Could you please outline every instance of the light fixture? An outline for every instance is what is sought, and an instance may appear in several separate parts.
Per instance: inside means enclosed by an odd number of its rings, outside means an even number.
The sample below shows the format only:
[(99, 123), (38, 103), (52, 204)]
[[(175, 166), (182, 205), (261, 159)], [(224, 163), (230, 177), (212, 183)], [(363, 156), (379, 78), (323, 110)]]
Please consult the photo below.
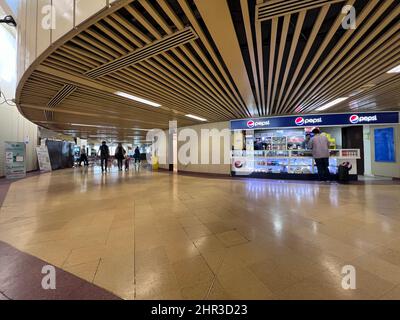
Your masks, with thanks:
[(130, 130), (143, 131), (147, 132), (151, 130), (150, 129), (134, 128), (124, 128), (113, 126), (94, 125), (84, 124), (78, 124), (72, 123), (71, 126), (84, 127), (98, 128), (103, 129), (115, 129)]
[(392, 69), (387, 72), (388, 74), (395, 73), (400, 73), (400, 65), (398, 65), (398, 66)]
[(145, 104), (155, 107), (161, 107), (161, 105), (150, 101), (145, 99), (140, 98), (124, 92), (116, 91), (118, 92), (115, 92), (116, 95), (132, 100)]
[(348, 97), (341, 97), (343, 98), (339, 98), (331, 102), (316, 109), (316, 111), (323, 111), (328, 109), (348, 99)]
[(187, 114), (189, 115), (186, 115), (186, 117), (194, 119), (200, 121), (205, 122), (208, 120), (204, 118), (202, 118), (191, 114)]

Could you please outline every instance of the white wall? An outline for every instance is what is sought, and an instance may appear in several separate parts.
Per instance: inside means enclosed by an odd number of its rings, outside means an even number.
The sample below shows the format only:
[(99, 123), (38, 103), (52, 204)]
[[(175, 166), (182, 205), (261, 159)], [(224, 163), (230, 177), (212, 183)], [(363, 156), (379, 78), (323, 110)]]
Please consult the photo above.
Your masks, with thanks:
[[(230, 122), (221, 122), (219, 123), (204, 124), (188, 127), (187, 128), (192, 129), (197, 133), (198, 139), (199, 155), (198, 164), (185, 164), (179, 163), (178, 170), (182, 172), (192, 172), (214, 174), (218, 174), (229, 175), (231, 170), (231, 164), (224, 164), (224, 158), (227, 157), (230, 159), (231, 145), (231, 140), (225, 149), (224, 144), (223, 138), (218, 139), (220, 141), (219, 145), (213, 145), (212, 141), (213, 137), (211, 136), (207, 139), (201, 135), (201, 130), (204, 129), (210, 129), (208, 130), (216, 129), (219, 131), (230, 129)], [(209, 152), (210, 158), (209, 160), (210, 164), (201, 164), (201, 147), (207, 143), (209, 144)], [(219, 152), (220, 164), (212, 164), (212, 156)], [(181, 141), (178, 144), (178, 150), (186, 143)], [(179, 128), (178, 133), (179, 134), (185, 128)]]
[(364, 146), (364, 175), (369, 176), (373, 175), (372, 172), (372, 159), (371, 138), (371, 130), (370, 126), (363, 126)]
[[(27, 145), (27, 157), (26, 162), (28, 171), (32, 171), (37, 169), (37, 161), (35, 148), (37, 143), (37, 126), (24, 118), (13, 103), (11, 101), (0, 105), (0, 176), (4, 176), (4, 163), (5, 159), (4, 146), (4, 141), (17, 142), (21, 142), (30, 141)], [(0, 56), (0, 87), (3, 94), (3, 98), (0, 99), (0, 103), (4, 101), (4, 96), (10, 100), (15, 98), (16, 74), (16, 41), (14, 36), (2, 26), (0, 24), (0, 41), (1, 45)]]

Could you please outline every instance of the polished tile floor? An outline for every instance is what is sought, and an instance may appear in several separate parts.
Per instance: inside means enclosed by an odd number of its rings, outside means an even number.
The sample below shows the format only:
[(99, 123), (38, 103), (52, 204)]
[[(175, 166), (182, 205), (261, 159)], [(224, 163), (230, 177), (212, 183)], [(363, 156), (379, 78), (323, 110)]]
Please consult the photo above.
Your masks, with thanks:
[[(56, 290), (43, 290), (43, 277), (42, 270), (45, 265), (48, 273), (48, 263), (30, 255), (22, 252), (0, 241), (0, 300), (98, 300), (120, 300), (120, 298), (101, 288), (72, 274), (64, 271), (56, 267), (54, 269), (56, 275), (55, 282)], [(48, 285), (48, 281), (44, 282)]]
[[(98, 170), (77, 168), (33, 177), (13, 183), (9, 189), (0, 212), (0, 240), (111, 292), (124, 299), (400, 299), (400, 185), (394, 183), (346, 185), (260, 180), (240, 180), (171, 175), (167, 173), (145, 171), (102, 175)], [(356, 290), (343, 290), (342, 285), (342, 268), (349, 264), (356, 268)]]

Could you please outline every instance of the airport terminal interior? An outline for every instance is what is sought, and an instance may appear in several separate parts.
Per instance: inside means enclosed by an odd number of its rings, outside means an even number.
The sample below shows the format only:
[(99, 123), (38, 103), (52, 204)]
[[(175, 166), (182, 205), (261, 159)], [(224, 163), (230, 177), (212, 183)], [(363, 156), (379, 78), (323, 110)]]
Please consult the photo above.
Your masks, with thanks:
[(0, 300), (400, 300), (400, 1), (393, 0), (0, 0)]

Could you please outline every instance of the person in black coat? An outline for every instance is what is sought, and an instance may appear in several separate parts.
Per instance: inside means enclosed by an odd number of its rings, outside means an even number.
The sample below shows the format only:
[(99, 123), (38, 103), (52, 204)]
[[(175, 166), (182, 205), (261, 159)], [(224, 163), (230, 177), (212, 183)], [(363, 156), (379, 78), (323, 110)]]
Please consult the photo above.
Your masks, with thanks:
[(118, 163), (118, 167), (119, 171), (123, 171), (123, 160), (125, 159), (126, 151), (123, 147), (121, 143), (119, 143), (117, 149), (116, 147), (115, 158), (117, 159)]
[(102, 144), (99, 149), (98, 153), (100, 154), (101, 161), (102, 173), (107, 172), (108, 166), (108, 160), (110, 156), (110, 153), (109, 148), (106, 143), (106, 141), (103, 141)]

